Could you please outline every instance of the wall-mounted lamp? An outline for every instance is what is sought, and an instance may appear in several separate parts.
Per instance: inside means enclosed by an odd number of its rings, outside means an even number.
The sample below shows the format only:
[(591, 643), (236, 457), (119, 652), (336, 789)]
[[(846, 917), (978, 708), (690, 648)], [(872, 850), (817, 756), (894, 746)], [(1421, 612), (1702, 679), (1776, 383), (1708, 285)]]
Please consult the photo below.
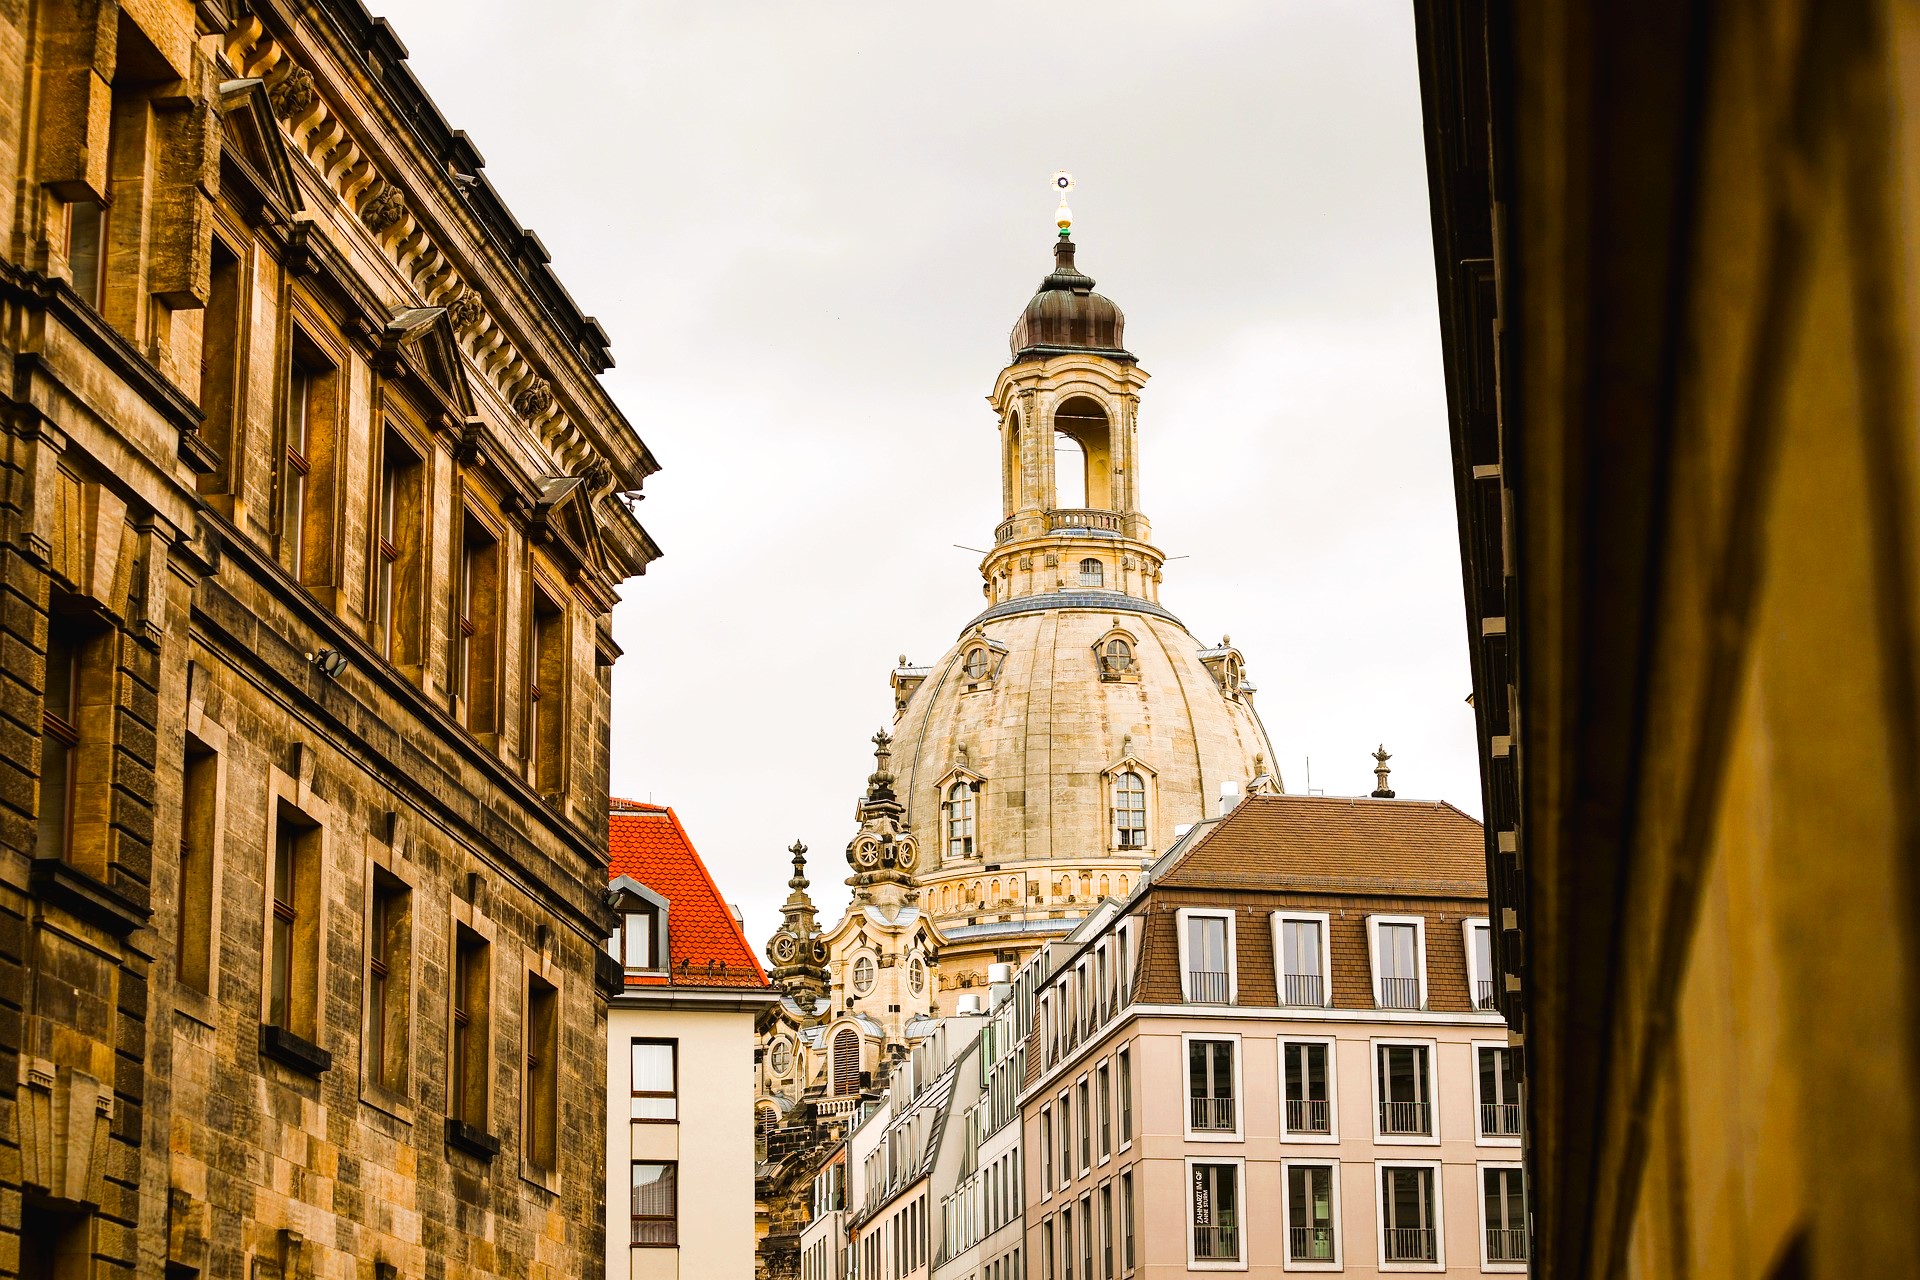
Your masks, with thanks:
[(323, 648), (315, 652), (306, 654), (306, 658), (320, 674), (329, 679), (336, 679), (348, 666), (348, 657), (344, 652), (329, 648)]

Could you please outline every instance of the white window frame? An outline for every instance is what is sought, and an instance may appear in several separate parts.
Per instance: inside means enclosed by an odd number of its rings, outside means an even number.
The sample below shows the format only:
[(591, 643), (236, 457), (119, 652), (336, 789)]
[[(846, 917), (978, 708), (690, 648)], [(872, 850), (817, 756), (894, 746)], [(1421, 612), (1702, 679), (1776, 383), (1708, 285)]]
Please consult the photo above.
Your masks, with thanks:
[(1330, 913), (1292, 910), (1282, 910), (1271, 913), (1270, 922), (1271, 938), (1275, 963), (1276, 993), (1283, 1007), (1312, 1007), (1286, 1005), (1284, 999), (1283, 924), (1288, 921), (1318, 923), (1320, 931), (1320, 975), (1323, 985), (1323, 999), (1320, 1007), (1333, 1007), (1330, 950)]
[(1042, 1102), (1039, 1112), (1039, 1131), (1036, 1135), (1036, 1149), (1038, 1182), (1041, 1187), (1040, 1200), (1050, 1199), (1053, 1191), (1051, 1157), (1057, 1135), (1053, 1130), (1054, 1120), (1049, 1102)]
[[(1473, 1219), (1479, 1243), (1481, 1270), (1488, 1273), (1527, 1273), (1530, 1262), (1493, 1262), (1488, 1259), (1484, 1201), (1485, 1187), (1484, 1173), (1490, 1169), (1509, 1169), (1521, 1172), (1523, 1200), (1523, 1222), (1531, 1223), (1531, 1211), (1523, 1163), (1518, 1160), (1485, 1160), (1476, 1162), (1474, 1182), (1474, 1206)], [(1529, 1226), (1529, 1254), (1531, 1251), (1531, 1234)]]
[(1181, 988), (1183, 1002), (1191, 1003), (1189, 952), (1190, 934), (1189, 922), (1193, 919), (1208, 917), (1224, 919), (1226, 923), (1225, 958), (1229, 983), (1229, 1004), (1237, 1004), (1237, 965), (1236, 912), (1229, 909), (1203, 908), (1181, 908), (1176, 911), (1176, 922)]
[(1055, 1134), (1056, 1156), (1058, 1160), (1061, 1175), (1058, 1187), (1063, 1190), (1071, 1186), (1074, 1176), (1074, 1165), (1072, 1149), (1072, 1085), (1067, 1085), (1056, 1097), (1056, 1118), (1062, 1120)]
[[(1276, 1038), (1277, 1088), (1280, 1110), (1280, 1142), (1289, 1144), (1337, 1145), (1340, 1140), (1338, 1085), (1337, 1041), (1334, 1037), (1314, 1035), (1292, 1035), (1283, 1030)], [(1311, 1043), (1325, 1045), (1328, 1079), (1329, 1135), (1295, 1134), (1287, 1128), (1286, 1103), (1286, 1045), (1298, 1043)]]
[[(1180, 1090), (1184, 1137), (1188, 1142), (1244, 1143), (1246, 1104), (1243, 1085), (1244, 1071), (1244, 1045), (1239, 1032), (1190, 1032), (1181, 1035)], [(1190, 1094), (1190, 1045), (1195, 1041), (1214, 1042), (1229, 1041), (1234, 1045), (1232, 1081), (1234, 1109), (1234, 1128), (1230, 1131), (1193, 1130)]]
[[(847, 990), (857, 998), (862, 998), (873, 993), (878, 988), (880, 968), (877, 955), (867, 950), (862, 950), (848, 960), (847, 981)], [(859, 984), (859, 968), (861, 960), (866, 960), (872, 967), (872, 980), (863, 991)]]
[(1473, 1116), (1476, 1145), (1488, 1147), (1519, 1148), (1522, 1144), (1522, 1137), (1490, 1136), (1481, 1131), (1482, 1106), (1486, 1105), (1482, 1093), (1479, 1057), (1481, 1049), (1510, 1049), (1512, 1045), (1506, 1040), (1474, 1040), (1470, 1042), (1474, 1112)]
[(1075, 1115), (1075, 1125), (1086, 1130), (1084, 1134), (1075, 1134), (1081, 1145), (1075, 1150), (1085, 1150), (1087, 1154), (1086, 1164), (1079, 1164), (1077, 1153), (1075, 1160), (1079, 1176), (1088, 1176), (1095, 1164), (1094, 1154), (1095, 1146), (1091, 1122), (1094, 1103), (1094, 1084), (1092, 1070), (1079, 1075), (1072, 1087), (1072, 1095), (1077, 1103), (1083, 1089), (1088, 1100), (1086, 1108)]
[[(1368, 915), (1367, 926), (1372, 992), (1376, 1009), (1382, 1007), (1382, 967), (1379, 943), (1379, 933), (1381, 925), (1412, 925), (1415, 929), (1415, 952), (1418, 986), (1418, 1004), (1423, 1012), (1429, 1004), (1425, 935), (1425, 917), (1401, 915)], [(1388, 1009), (1389, 1014), (1402, 1011)]]
[[(1249, 1271), (1250, 1244), (1247, 1217), (1245, 1156), (1224, 1155), (1186, 1156), (1182, 1173), (1184, 1178), (1182, 1228), (1185, 1239), (1188, 1271)], [(1239, 1261), (1225, 1261), (1196, 1258), (1193, 1245), (1193, 1169), (1196, 1164), (1233, 1165), (1236, 1170), (1236, 1209), (1239, 1219), (1238, 1225), (1240, 1257)]]
[[(1438, 1043), (1435, 1039), (1411, 1037), (1375, 1037), (1368, 1042), (1371, 1107), (1370, 1121), (1375, 1143), (1381, 1145), (1436, 1146), (1441, 1143), (1441, 1119), (1438, 1050)], [(1379, 1047), (1395, 1045), (1425, 1047), (1428, 1052), (1427, 1098), (1432, 1122), (1430, 1135), (1382, 1134), (1380, 1126), (1380, 1110), (1383, 1084), (1379, 1067)]]
[[(1376, 1264), (1382, 1272), (1443, 1272), (1447, 1269), (1443, 1188), (1443, 1163), (1438, 1159), (1381, 1159), (1374, 1162), (1374, 1203), (1376, 1226)], [(1385, 1259), (1384, 1237), (1386, 1217), (1384, 1191), (1385, 1173), (1388, 1168), (1426, 1168), (1432, 1171), (1433, 1201), (1433, 1225), (1435, 1233), (1435, 1263), (1390, 1262)]]
[(1492, 954), (1490, 919), (1483, 917), (1471, 917), (1462, 921), (1462, 934), (1465, 951), (1465, 968), (1467, 976), (1467, 992), (1469, 1009), (1478, 1013), (1492, 1013), (1494, 1010), (1483, 1010), (1478, 1003), (1477, 986), (1480, 980), (1495, 984), (1494, 997), (1497, 1002), (1499, 994), (1496, 975), (1490, 972), (1482, 975), (1478, 970), (1476, 950), (1473, 944), (1473, 929), (1478, 928), (1487, 928), (1489, 938), (1489, 958)]
[[(1346, 1261), (1345, 1244), (1341, 1227), (1342, 1220), (1341, 1189), (1343, 1165), (1337, 1153), (1329, 1153), (1323, 1156), (1284, 1157), (1281, 1161), (1280, 1190), (1281, 1203), (1280, 1208), (1284, 1271), (1327, 1272), (1344, 1270)], [(1295, 1165), (1331, 1168), (1332, 1222), (1335, 1259), (1331, 1262), (1297, 1261), (1291, 1256), (1290, 1187), (1290, 1171)]]

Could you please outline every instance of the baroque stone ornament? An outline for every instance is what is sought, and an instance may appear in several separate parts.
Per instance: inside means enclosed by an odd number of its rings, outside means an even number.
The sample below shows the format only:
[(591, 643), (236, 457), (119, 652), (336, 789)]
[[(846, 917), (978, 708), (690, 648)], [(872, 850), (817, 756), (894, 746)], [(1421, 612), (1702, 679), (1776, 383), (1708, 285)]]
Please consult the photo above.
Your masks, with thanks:
[(276, 116), (283, 121), (291, 119), (305, 112), (314, 103), (316, 92), (311, 74), (303, 68), (296, 67), (269, 90), (269, 102)]
[(456, 332), (468, 330), (478, 325), (485, 318), (486, 310), (478, 294), (470, 288), (463, 288), (457, 296), (446, 304), (447, 316)]
[(370, 231), (379, 234), (396, 224), (406, 214), (406, 204), (403, 196), (397, 187), (388, 184), (368, 202), (361, 212), (361, 219)]
[(524, 418), (532, 419), (543, 413), (551, 406), (553, 399), (550, 384), (543, 378), (535, 377), (520, 389), (513, 398), (512, 408)]

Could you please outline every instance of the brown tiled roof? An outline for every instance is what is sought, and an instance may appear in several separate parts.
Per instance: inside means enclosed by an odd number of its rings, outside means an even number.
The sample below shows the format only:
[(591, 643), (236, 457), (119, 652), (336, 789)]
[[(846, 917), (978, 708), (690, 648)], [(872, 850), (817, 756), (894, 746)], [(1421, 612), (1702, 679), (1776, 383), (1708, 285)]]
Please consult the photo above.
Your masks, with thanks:
[(1484, 897), (1486, 893), (1483, 825), (1447, 802), (1282, 795), (1249, 797), (1218, 822), (1173, 865), (1152, 878), (1155, 885), (1167, 887), (1234, 887), (1444, 897)]

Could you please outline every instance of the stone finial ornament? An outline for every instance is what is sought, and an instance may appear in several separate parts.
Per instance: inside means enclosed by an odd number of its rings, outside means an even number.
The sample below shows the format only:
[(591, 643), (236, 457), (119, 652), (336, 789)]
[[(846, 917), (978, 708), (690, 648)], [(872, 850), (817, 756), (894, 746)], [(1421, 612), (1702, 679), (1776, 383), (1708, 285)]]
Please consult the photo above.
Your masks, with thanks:
[(303, 68), (296, 66), (276, 83), (268, 92), (269, 103), (276, 117), (284, 121), (289, 120), (305, 112), (313, 103), (317, 94), (311, 74)]
[(805, 874), (805, 866), (807, 846), (797, 839), (789, 848), (795, 873), (789, 882), (789, 887), (797, 892), (803, 892), (808, 888), (810, 883)]
[(368, 229), (376, 234), (380, 234), (399, 222), (406, 212), (405, 198), (396, 186), (387, 183), (361, 210), (361, 219)]
[(1376, 779), (1376, 788), (1371, 794), (1372, 798), (1390, 799), (1395, 797), (1395, 793), (1388, 785), (1390, 770), (1386, 762), (1392, 758), (1382, 743), (1372, 755), (1375, 762), (1374, 772)]

